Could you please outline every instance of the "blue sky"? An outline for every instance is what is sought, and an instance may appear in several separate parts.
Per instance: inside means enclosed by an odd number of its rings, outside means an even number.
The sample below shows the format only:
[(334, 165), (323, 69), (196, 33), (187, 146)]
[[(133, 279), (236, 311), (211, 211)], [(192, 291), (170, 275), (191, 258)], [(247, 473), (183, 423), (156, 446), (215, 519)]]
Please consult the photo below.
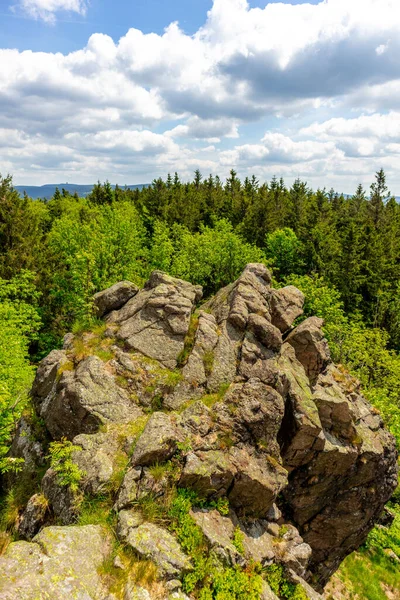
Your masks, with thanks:
[(282, 175), (289, 183), (298, 176), (315, 186), (326, 186), (350, 193), (360, 181), (368, 187), (377, 168), (385, 168), (392, 191), (400, 194), (400, 18), (396, 0), (328, 0), (268, 2), (264, 0), (119, 0), (0, 0), (0, 173), (13, 173), (15, 184), (40, 184), (65, 181), (87, 183), (106, 178), (119, 183), (141, 183), (177, 170), (188, 179), (196, 168), (226, 176), (232, 167), (242, 176), (254, 173), (261, 179)]

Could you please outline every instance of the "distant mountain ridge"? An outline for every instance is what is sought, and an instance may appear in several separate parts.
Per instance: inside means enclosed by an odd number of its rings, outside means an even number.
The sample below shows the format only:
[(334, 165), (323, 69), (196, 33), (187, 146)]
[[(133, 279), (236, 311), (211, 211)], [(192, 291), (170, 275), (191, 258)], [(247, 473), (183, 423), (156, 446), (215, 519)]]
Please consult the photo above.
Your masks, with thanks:
[[(89, 185), (77, 184), (61, 183), (59, 184), (47, 184), (40, 186), (30, 186), (18, 185), (13, 187), (22, 195), (25, 191), (29, 197), (36, 199), (40, 198), (47, 199), (51, 198), (54, 194), (57, 187), (61, 191), (63, 188), (73, 195), (76, 191), (80, 197), (85, 197), (92, 191), (94, 184)], [(149, 183), (142, 184), (122, 185), (118, 184), (120, 188), (141, 189), (150, 185)], [(400, 196), (395, 196), (395, 199), (400, 203)], [(351, 194), (342, 194), (347, 198), (351, 197)], [(112, 188), (117, 187), (112, 184)]]
[[(80, 197), (86, 197), (92, 190), (95, 184), (89, 185), (62, 183), (58, 184), (46, 184), (41, 186), (19, 185), (13, 187), (22, 195), (25, 191), (30, 198), (36, 199), (41, 198), (46, 199), (50, 199), (54, 194), (57, 187), (60, 191), (64, 189), (73, 195), (76, 191)], [(140, 189), (149, 185), (150, 184), (136, 184), (132, 185), (120, 185), (121, 188)], [(117, 186), (113, 185), (111, 186), (114, 188)]]

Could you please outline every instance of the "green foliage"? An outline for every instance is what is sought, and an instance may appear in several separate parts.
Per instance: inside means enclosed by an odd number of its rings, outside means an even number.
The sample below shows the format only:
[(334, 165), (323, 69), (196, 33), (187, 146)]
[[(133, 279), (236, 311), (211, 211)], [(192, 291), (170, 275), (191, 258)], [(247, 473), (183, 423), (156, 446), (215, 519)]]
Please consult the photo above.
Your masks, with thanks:
[(307, 594), (300, 585), (294, 584), (289, 582), (286, 577), (282, 566), (277, 564), (273, 564), (264, 568), (264, 576), (272, 591), (282, 600), (307, 600)]
[(55, 441), (50, 443), (49, 450), (49, 456), (47, 457), (50, 461), (50, 466), (57, 474), (58, 481), (61, 486), (66, 486), (73, 492), (77, 492), (79, 488), (79, 483), (84, 475), (84, 473), (73, 460), (73, 453), (83, 450), (80, 446), (73, 445), (70, 441), (64, 439), (61, 441)]
[(17, 423), (27, 403), (28, 398), (27, 394), (33, 379), (34, 370), (28, 359), (28, 353), (29, 343), (37, 338), (37, 334), (40, 324), (40, 319), (36, 305), (39, 297), (34, 284), (34, 275), (27, 271), (22, 271), (13, 278), (9, 280), (0, 279), (0, 472), (20, 469), (22, 465), (21, 459), (14, 459), (6, 456)]
[(264, 253), (255, 246), (247, 243), (234, 231), (232, 226), (226, 219), (215, 222), (214, 227), (201, 226), (199, 232), (193, 234), (184, 228), (176, 226), (171, 232), (176, 250), (171, 262), (170, 274), (203, 286), (206, 296), (215, 292), (235, 279), (249, 262), (267, 262)]
[(93, 319), (93, 294), (120, 280), (127, 279), (139, 283), (143, 281), (143, 260), (145, 233), (142, 222), (134, 206), (126, 201), (111, 206), (107, 205), (94, 206), (83, 201), (77, 206), (73, 203), (54, 224), (48, 236), (47, 241), (53, 269), (49, 280), (51, 309), (57, 312), (60, 325), (64, 328), (69, 327), (77, 319), (87, 323)]
[(215, 569), (210, 576), (210, 580), (201, 590), (199, 596), (199, 600), (259, 600), (262, 590), (263, 583), (262, 578), (256, 569), (249, 568), (242, 570), (237, 566), (221, 569)]
[(287, 227), (282, 229), (278, 229), (271, 233), (267, 234), (265, 243), (266, 255), (271, 261), (273, 267), (278, 277), (278, 279), (301, 271), (304, 263), (301, 256), (302, 250), (302, 244), (293, 230)]
[(237, 550), (240, 554), (244, 555), (245, 551), (244, 546), (244, 537), (243, 533), (238, 526), (237, 526), (234, 531), (233, 540), (233, 544)]
[(400, 505), (394, 505), (391, 507), (395, 514), (395, 518), (393, 524), (389, 527), (376, 526), (369, 534), (364, 547), (368, 550), (373, 550), (379, 552), (384, 552), (388, 550), (392, 551), (398, 558), (400, 560)]

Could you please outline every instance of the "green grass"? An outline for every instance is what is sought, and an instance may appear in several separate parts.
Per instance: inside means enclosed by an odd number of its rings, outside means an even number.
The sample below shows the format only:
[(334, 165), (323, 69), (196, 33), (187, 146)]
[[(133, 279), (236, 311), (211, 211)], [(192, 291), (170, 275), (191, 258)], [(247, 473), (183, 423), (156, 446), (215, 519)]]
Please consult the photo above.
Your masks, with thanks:
[(385, 586), (392, 590), (400, 590), (400, 572), (399, 563), (395, 563), (381, 550), (367, 550), (359, 552), (353, 553), (344, 560), (336, 576), (342, 581), (346, 588), (348, 593), (348, 600), (387, 600), (388, 596), (385, 591)]
[(194, 312), (191, 317), (188, 332), (185, 338), (184, 345), (183, 349), (178, 356), (177, 361), (178, 367), (183, 367), (186, 363), (193, 349), (195, 341), (199, 321), (199, 317), (198, 312)]

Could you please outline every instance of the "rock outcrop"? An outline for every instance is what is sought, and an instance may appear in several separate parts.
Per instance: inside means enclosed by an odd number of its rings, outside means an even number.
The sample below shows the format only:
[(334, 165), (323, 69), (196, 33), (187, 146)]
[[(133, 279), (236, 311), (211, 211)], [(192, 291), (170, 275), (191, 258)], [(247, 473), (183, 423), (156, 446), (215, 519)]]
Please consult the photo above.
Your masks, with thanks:
[[(118, 538), (144, 560), (152, 560), (169, 586), (173, 597), (182, 597), (179, 579), (193, 568), (192, 558), (182, 549), (168, 524), (146, 520), (145, 501), (168, 503), (172, 487), (194, 490), (200, 503), (191, 510), (190, 517), (201, 531), (210, 552), (219, 564), (243, 567), (252, 560), (266, 567), (274, 563), (282, 565), (288, 578), (314, 600), (345, 557), (363, 542), (394, 490), (397, 478), (395, 444), (377, 412), (364, 400), (359, 383), (342, 368), (332, 363), (320, 318), (310, 317), (294, 328), (293, 323), (302, 314), (303, 294), (292, 286), (277, 290), (271, 288), (271, 276), (263, 264), (249, 264), (238, 279), (198, 308), (202, 293), (199, 287), (155, 271), (141, 291), (126, 281), (95, 296), (98, 315), (104, 315), (104, 332), (66, 336), (64, 349), (51, 352), (40, 364), (32, 391), (33, 404), (51, 439), (72, 441), (75, 448), (72, 459), (81, 473), (79, 494), (62, 485), (51, 468), (43, 478), (42, 489), (47, 505), (38, 505), (37, 495), (30, 499), (20, 520), (19, 534), (29, 541), (39, 528), (43, 529), (31, 542), (14, 542), (0, 560), (0, 575), (13, 578), (11, 587), (0, 589), (0, 598), (37, 597), (33, 595), (17, 596), (27, 588), (27, 572), (35, 573), (31, 589), (47, 591), (57, 559), (45, 549), (43, 538), (55, 534), (50, 522), (53, 514), (64, 524), (77, 520), (83, 495), (109, 494), (118, 517)], [(16, 456), (25, 457), (27, 470), (43, 465), (45, 452), (39, 441), (22, 439), (30, 424), (22, 421), (12, 448)], [(87, 554), (95, 566), (105, 546), (97, 539), (98, 532), (94, 526), (87, 531), (96, 538)], [(74, 573), (70, 589), (79, 590), (81, 574), (72, 555), (63, 564)], [(94, 575), (83, 598), (100, 598)], [(65, 598), (67, 582), (62, 570), (56, 597)], [(77, 536), (86, 528), (69, 527), (59, 529)], [(140, 597), (136, 587), (130, 584), (125, 597)], [(265, 582), (262, 598), (277, 598)], [(222, 501), (229, 505), (222, 515), (216, 510)]]

